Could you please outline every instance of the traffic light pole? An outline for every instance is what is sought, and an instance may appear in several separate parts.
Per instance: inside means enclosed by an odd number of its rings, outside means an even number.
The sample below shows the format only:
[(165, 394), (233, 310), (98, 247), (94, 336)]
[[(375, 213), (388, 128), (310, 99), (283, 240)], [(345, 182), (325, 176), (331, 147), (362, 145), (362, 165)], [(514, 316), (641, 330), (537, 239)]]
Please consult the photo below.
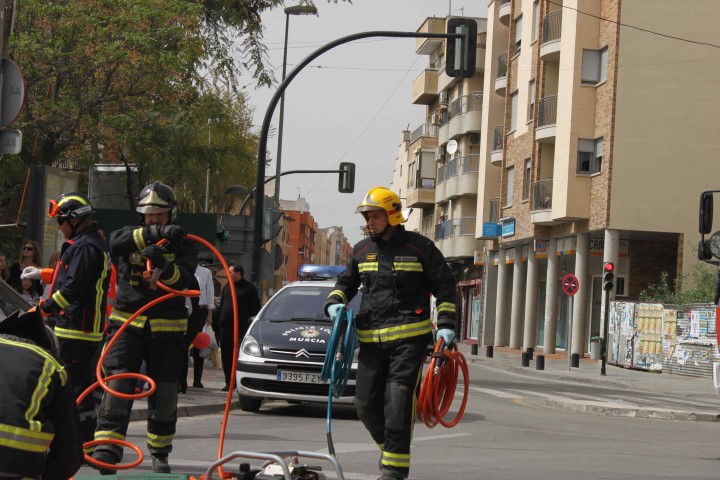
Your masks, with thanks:
[(603, 322), (604, 326), (603, 333), (603, 348), (601, 366), (601, 375), (606, 375), (606, 367), (608, 347), (609, 331), (609, 316), (610, 290), (606, 288), (605, 292), (604, 305), (604, 315)]
[(470, 39), (468, 35), (457, 33), (433, 33), (382, 31), (370, 31), (349, 35), (330, 42), (314, 51), (298, 64), (279, 85), (269, 104), (265, 114), (259, 137), (256, 186), (255, 194), (256, 198), (255, 203), (251, 281), (258, 286), (260, 282), (259, 275), (262, 245), (262, 226), (263, 222), (265, 169), (267, 153), (267, 141), (270, 129), (270, 125), (274, 111), (282, 96), (288, 86), (298, 74), (302, 70), (312, 61), (324, 53), (340, 45), (361, 39), (376, 37), (457, 39), (462, 40), (466, 48), (474, 39)]

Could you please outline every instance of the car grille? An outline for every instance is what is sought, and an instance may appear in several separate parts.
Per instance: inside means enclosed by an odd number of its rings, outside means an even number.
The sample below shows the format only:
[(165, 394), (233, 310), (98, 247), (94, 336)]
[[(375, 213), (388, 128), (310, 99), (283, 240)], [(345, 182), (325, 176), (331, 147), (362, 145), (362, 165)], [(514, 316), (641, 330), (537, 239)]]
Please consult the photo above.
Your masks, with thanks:
[(267, 353), (268, 353), (267, 358), (271, 358), (287, 360), (310, 361), (324, 362), (325, 354), (325, 350), (309, 350), (301, 348), (297, 349), (268, 348)]
[[(282, 382), (252, 378), (243, 378), (241, 384), (245, 387), (252, 390), (276, 393), (303, 395), (312, 395), (316, 396), (327, 397), (329, 385), (325, 384), (310, 384), (286, 382)], [(355, 385), (347, 385), (342, 396), (345, 397), (352, 397), (355, 393)]]

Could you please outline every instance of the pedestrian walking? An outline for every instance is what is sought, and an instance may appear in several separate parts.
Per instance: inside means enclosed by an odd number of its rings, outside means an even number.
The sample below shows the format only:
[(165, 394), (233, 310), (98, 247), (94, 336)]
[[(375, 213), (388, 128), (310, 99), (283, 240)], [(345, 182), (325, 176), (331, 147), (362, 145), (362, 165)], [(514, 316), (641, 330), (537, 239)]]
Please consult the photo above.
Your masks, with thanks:
[[(48, 216), (55, 220), (65, 240), (61, 248), (59, 258), (52, 272), (48, 297), (40, 302), (38, 308), (49, 324), (53, 326), (60, 345), (60, 358), (66, 366), (73, 385), (76, 398), (94, 382), (95, 365), (93, 361), (103, 339), (103, 329), (110, 270), (110, 255), (106, 244), (98, 232), (92, 217), (94, 212), (92, 204), (86, 195), (76, 192), (68, 192), (49, 203)], [(90, 394), (79, 407), (83, 429), (83, 441), (92, 441), (96, 426), (96, 403)], [(28, 266), (22, 273), (23, 281), (40, 278), (40, 269)]]
[[(261, 307), (257, 288), (244, 278), (244, 268), (239, 265), (230, 266), (231, 276), (230, 280), (234, 284), (237, 303), (238, 327), (237, 338), (239, 342), (243, 339), (250, 325), (250, 318), (258, 313)], [(225, 378), (225, 385), (221, 391), (228, 391), (231, 387), (231, 378), (233, 355), (233, 350), (235, 337), (233, 333), (234, 328), (233, 305), (229, 282), (222, 289), (220, 303), (218, 307), (219, 323), (221, 331), (220, 344), (221, 359)]]
[[(166, 294), (154, 283), (156, 279), (174, 290), (182, 290), (189, 287), (197, 264), (197, 246), (184, 236), (184, 230), (176, 224), (177, 204), (174, 190), (161, 182), (155, 182), (144, 187), (139, 196), (137, 210), (141, 215), (141, 225), (124, 227), (111, 233), (110, 252), (117, 269), (118, 286), (116, 299), (109, 320), (109, 337), (114, 337), (119, 328), (137, 311), (151, 301)], [(148, 375), (156, 381), (157, 389), (148, 399), (147, 448), (152, 458), (153, 473), (172, 473), (168, 460), (176, 428), (178, 380), (188, 319), (184, 296), (178, 296), (156, 305), (137, 316), (109, 350), (103, 362), (103, 369), (109, 375), (126, 372), (139, 372), (144, 359), (147, 366)], [(130, 418), (132, 402), (104, 393), (99, 412), (95, 440), (125, 439)], [(123, 450), (120, 446), (103, 444), (96, 447), (92, 457), (108, 464), (116, 464), (122, 460)], [(109, 381), (109, 386), (114, 390), (128, 394), (135, 392), (137, 380), (130, 378)], [(147, 259), (152, 263), (153, 271), (146, 271)], [(107, 469), (100, 469), (102, 473), (114, 473)], [(162, 240), (168, 240), (164, 245), (157, 245)]]
[(72, 477), (82, 465), (83, 456), (80, 423), (71, 381), (58, 357), (57, 340), (36, 311), (22, 314), (18, 311), (0, 321), (0, 436), (0, 477), (15, 479), (65, 480)]
[(340, 274), (324, 308), (333, 321), (363, 287), (362, 301), (356, 316), (359, 351), (355, 398), (355, 404), (358, 416), (380, 449), (380, 480), (403, 480), (408, 478), (410, 464), (410, 447), (415, 418), (416, 397), (423, 362), (432, 338), (431, 295), (436, 296), (438, 337), (443, 338), (448, 346), (454, 341), (456, 295), (453, 274), (444, 257), (431, 240), (415, 232), (409, 232), (400, 224), (405, 221), (399, 196), (385, 187), (375, 187), (369, 191), (355, 211), (364, 216), (370, 236), (354, 246), (352, 259), (344, 272)]

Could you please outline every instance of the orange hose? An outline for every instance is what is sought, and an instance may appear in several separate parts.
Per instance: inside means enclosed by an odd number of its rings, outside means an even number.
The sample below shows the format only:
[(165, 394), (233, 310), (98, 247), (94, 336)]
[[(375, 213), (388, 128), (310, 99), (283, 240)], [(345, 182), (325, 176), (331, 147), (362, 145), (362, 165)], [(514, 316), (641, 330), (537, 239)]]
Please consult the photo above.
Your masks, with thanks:
[[(462, 353), (457, 350), (450, 350), (446, 348), (440, 353), (440, 347), (445, 344), (442, 340), (438, 340), (429, 366), (423, 380), (418, 398), (417, 416), (431, 429), (439, 423), (445, 427), (452, 428), (461, 420), (467, 403), (469, 388), (469, 373), (466, 360)], [(464, 395), (459, 409), (454, 419), (448, 421), (443, 418), (449, 411), (453, 401), (457, 385), (459, 371), (463, 372)], [(442, 363), (438, 364), (441, 359)]]
[[(103, 378), (102, 365), (106, 356), (119, 336), (132, 322), (136, 317), (159, 303), (178, 296), (199, 296), (200, 292), (196, 290), (175, 291), (158, 280), (157, 284), (160, 288), (169, 293), (151, 301), (145, 305), (127, 319), (103, 349), (96, 367), (96, 382), (83, 391), (76, 401), (78, 406), (94, 390), (99, 386), (109, 394), (128, 400), (142, 399), (151, 395), (156, 391), (156, 384), (153, 379), (145, 375), (130, 372), (113, 375)], [(84, 457), (91, 465), (107, 469), (123, 470), (133, 468), (141, 464), (144, 456), (141, 450), (136, 446), (126, 441), (114, 439), (92, 440), (83, 444), (83, 448), (113, 444), (130, 448), (138, 454), (138, 458), (135, 462), (124, 464), (108, 464), (96, 460), (86, 453)], [(188, 233), (185, 238), (201, 243), (213, 252), (221, 262), (226, 273), (231, 292), (234, 316), (234, 330), (236, 333), (239, 329), (237, 313), (238, 308), (234, 284), (231, 280), (231, 275), (229, 267), (221, 253), (211, 244), (202, 238)], [(136, 394), (127, 394), (113, 390), (106, 383), (112, 380), (121, 378), (135, 378), (147, 382), (150, 386), (147, 391)], [(223, 447), (232, 399), (233, 389), (229, 388), (221, 429), (218, 451), (218, 459), (223, 457)], [(238, 351), (238, 342), (237, 335), (234, 336), (233, 360), (231, 374), (231, 386), (234, 386)], [(161, 245), (168, 242), (164, 239), (157, 243)], [(221, 467), (218, 472), (222, 477), (223, 473)], [(149, 261), (147, 261), (148, 269), (152, 269)]]

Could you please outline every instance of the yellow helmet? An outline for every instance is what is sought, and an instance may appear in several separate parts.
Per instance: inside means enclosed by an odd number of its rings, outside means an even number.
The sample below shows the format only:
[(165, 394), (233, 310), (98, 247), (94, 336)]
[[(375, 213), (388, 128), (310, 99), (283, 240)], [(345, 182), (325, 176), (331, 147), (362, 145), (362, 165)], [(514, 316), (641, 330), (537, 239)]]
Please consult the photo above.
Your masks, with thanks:
[(385, 187), (374, 187), (368, 191), (362, 202), (358, 206), (355, 213), (361, 213), (369, 211), (382, 209), (386, 211), (388, 216), (388, 222), (392, 227), (404, 222), (407, 220), (402, 213), (402, 205), (400, 199), (397, 194)]

